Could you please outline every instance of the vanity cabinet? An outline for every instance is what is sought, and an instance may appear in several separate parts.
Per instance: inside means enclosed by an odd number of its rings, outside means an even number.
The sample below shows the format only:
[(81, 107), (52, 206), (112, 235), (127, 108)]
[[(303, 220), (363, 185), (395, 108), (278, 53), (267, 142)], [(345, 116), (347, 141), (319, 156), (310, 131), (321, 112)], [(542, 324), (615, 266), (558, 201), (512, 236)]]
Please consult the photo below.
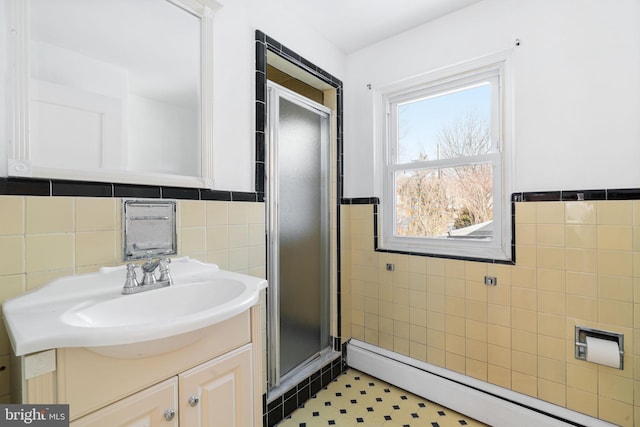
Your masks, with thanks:
[(70, 427), (81, 427), (98, 426), (113, 427), (117, 426), (124, 427), (154, 426), (173, 427), (179, 427), (176, 409), (178, 404), (178, 381), (175, 377), (121, 400), (91, 414), (70, 423)]
[(246, 408), (247, 396), (251, 396), (252, 376), (252, 346), (248, 344), (236, 350), (182, 373), (177, 376), (130, 396), (77, 420), (71, 423), (71, 427), (124, 427), (157, 426), (167, 427), (187, 426), (194, 427), (216, 425), (228, 427), (248, 427), (252, 425), (252, 415)]
[(180, 426), (209, 426), (214, 425), (243, 427), (252, 425), (252, 414), (246, 408), (244, 399), (251, 394), (251, 369), (252, 350), (250, 346), (245, 346), (235, 351), (201, 365), (179, 375), (179, 388), (180, 404), (179, 408)]
[(245, 427), (262, 425), (262, 372), (260, 307), (256, 305), (243, 313), (202, 330), (202, 338), (178, 350), (153, 356), (129, 359), (121, 359), (102, 355), (85, 348), (65, 348), (56, 350), (55, 370), (22, 381), (22, 403), (69, 403), (71, 426), (76, 427), (135, 427), (204, 426)]

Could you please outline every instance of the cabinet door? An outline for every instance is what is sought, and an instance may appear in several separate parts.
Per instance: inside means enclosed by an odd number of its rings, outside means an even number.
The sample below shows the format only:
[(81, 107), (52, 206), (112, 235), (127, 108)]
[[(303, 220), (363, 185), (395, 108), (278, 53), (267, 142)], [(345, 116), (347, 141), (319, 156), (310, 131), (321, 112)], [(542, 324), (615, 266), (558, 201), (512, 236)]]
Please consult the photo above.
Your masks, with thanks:
[(177, 402), (178, 381), (177, 376), (121, 400), (84, 417), (78, 419), (71, 423), (71, 427), (83, 427), (87, 426), (98, 427), (178, 427)]
[(252, 357), (252, 348), (250, 344), (235, 350), (183, 373), (179, 375), (180, 422), (181, 426), (196, 427), (252, 427), (254, 405), (253, 398)]

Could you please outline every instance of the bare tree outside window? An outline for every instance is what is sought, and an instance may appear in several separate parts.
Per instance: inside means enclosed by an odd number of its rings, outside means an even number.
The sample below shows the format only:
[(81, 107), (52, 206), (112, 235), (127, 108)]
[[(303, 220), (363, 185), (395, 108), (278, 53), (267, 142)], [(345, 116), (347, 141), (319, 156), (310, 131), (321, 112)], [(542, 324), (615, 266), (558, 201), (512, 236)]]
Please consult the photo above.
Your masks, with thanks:
[[(491, 163), (472, 163), (461, 166), (431, 169), (412, 169), (396, 172), (395, 177), (396, 199), (396, 235), (413, 237), (492, 238), (493, 200), (493, 180)], [(476, 156), (489, 153), (491, 149), (490, 125), (476, 112), (472, 111), (444, 125), (436, 135), (438, 159), (429, 159), (425, 153), (420, 153), (419, 160), (437, 160)]]

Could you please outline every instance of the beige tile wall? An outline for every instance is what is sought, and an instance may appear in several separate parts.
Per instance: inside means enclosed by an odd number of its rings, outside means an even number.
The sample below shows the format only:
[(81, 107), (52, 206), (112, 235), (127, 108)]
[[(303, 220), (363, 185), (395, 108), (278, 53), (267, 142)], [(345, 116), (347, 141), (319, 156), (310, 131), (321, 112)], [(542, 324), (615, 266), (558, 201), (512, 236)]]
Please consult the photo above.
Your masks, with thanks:
[[(121, 264), (121, 199), (107, 198), (0, 196), (0, 302), (40, 286), (57, 277), (96, 271), (100, 267)], [(205, 262), (217, 263), (221, 268), (265, 278), (265, 219), (263, 203), (205, 201), (178, 201), (178, 255), (192, 257)], [(0, 403), (8, 402), (10, 389), (8, 360), (11, 348), (2, 322), (0, 328)]]
[(341, 328), (340, 335), (343, 344), (351, 337), (351, 328), (352, 320), (351, 316), (352, 310), (351, 298), (352, 294), (351, 285), (351, 270), (352, 266), (351, 261), (351, 244), (352, 240), (351, 235), (351, 208), (343, 204), (340, 208), (340, 220), (342, 225), (340, 229), (340, 245), (341, 263), (340, 282), (341, 286), (340, 301)]
[[(624, 426), (640, 425), (640, 202), (634, 201), (516, 203), (516, 266), (511, 266), (374, 252), (372, 205), (343, 206), (343, 230), (349, 230), (350, 250), (343, 257), (343, 263), (350, 266), (350, 335), (357, 339), (500, 386)], [(623, 333), (625, 341), (624, 371), (574, 359), (574, 328), (577, 324)], [(483, 277), (488, 274), (498, 277), (497, 287), (484, 286)], [(385, 271), (385, 263), (395, 263), (395, 272)]]

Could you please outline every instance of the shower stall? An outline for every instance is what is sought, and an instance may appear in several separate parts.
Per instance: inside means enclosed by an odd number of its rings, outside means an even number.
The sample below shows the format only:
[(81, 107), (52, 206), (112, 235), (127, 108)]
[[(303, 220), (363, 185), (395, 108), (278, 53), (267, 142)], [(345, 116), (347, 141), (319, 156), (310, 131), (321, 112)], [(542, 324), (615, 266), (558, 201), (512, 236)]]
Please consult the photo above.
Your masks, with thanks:
[(283, 87), (269, 81), (267, 88), (267, 190), (266, 194), (268, 243), (267, 277), (269, 282), (267, 297), (267, 389), (271, 392), (320, 359), (322, 354), (330, 351), (329, 306), (330, 272), (330, 110), (323, 106)]

